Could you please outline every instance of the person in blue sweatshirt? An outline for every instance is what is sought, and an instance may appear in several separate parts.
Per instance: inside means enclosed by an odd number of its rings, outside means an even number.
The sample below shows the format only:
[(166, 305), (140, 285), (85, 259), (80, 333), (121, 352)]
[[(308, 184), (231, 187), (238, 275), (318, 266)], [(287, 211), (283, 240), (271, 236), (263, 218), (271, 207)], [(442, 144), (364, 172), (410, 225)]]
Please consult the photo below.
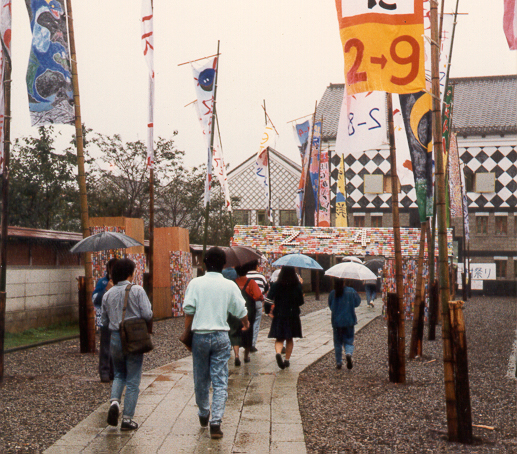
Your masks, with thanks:
[(343, 345), (345, 350), (346, 360), (348, 369), (352, 369), (353, 365), (352, 359), (352, 355), (354, 351), (354, 340), (355, 326), (357, 323), (357, 318), (354, 309), (360, 305), (361, 299), (356, 290), (347, 286), (347, 280), (334, 278), (334, 290), (331, 291), (328, 298), (328, 303), (332, 314), (331, 319), (336, 361), (336, 369), (342, 369), (342, 363)]

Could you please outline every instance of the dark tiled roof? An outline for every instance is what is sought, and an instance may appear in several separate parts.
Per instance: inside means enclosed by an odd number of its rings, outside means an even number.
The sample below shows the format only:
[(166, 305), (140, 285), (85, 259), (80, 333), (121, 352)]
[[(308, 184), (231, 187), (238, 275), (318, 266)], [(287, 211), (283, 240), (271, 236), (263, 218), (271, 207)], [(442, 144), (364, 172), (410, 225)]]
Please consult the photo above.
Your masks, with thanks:
[[(461, 135), (496, 135), (517, 133), (517, 75), (509, 75), (507, 76), (489, 76), (466, 78), (452, 78), (451, 82), (455, 87), (454, 97), (453, 126), (457, 133)], [(335, 139), (337, 135), (338, 123), (344, 88), (344, 84), (330, 84), (326, 89), (317, 107), (316, 119), (323, 118), (323, 140)]]
[(337, 135), (338, 124), (344, 91), (344, 84), (330, 84), (327, 88), (317, 106), (316, 115), (317, 120), (323, 119), (323, 133), (322, 131), (323, 140), (334, 139)]
[(454, 86), (453, 126), (457, 133), (463, 135), (488, 135), (517, 133), (517, 75), (510, 75), (506, 76), (493, 76), (466, 78), (452, 78), (451, 82)]

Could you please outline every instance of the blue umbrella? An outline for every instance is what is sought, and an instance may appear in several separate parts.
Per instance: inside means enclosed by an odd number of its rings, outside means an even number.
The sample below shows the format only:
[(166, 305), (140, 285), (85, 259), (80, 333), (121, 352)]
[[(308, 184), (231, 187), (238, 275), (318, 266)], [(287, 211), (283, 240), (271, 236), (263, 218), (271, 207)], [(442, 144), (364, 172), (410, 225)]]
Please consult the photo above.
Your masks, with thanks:
[(273, 266), (288, 266), (302, 268), (314, 269), (319, 270), (324, 270), (315, 260), (308, 256), (300, 253), (294, 254), (289, 254), (282, 257), (273, 263)]

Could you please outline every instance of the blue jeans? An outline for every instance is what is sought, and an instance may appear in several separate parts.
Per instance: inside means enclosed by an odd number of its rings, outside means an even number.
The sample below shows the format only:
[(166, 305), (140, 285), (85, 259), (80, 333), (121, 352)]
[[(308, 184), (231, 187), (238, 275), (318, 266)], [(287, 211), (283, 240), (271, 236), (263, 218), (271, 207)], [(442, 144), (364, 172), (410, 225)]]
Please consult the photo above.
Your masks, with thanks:
[(260, 328), (261, 319), (262, 315), (262, 301), (257, 301), (256, 304), (256, 311), (255, 320), (253, 326), (253, 340), (252, 345), (255, 346), (257, 341), (258, 335)]
[(366, 296), (367, 300), (367, 303), (370, 304), (370, 302), (375, 300), (376, 296), (376, 285), (374, 284), (366, 284), (365, 287)]
[(345, 354), (349, 354), (352, 355), (354, 350), (354, 338), (355, 328), (352, 324), (352, 326), (337, 328), (333, 328), (333, 336), (335, 352), (336, 361), (337, 365), (342, 363), (342, 359), (343, 345), (345, 348)]
[(211, 384), (213, 389), (211, 419), (211, 423), (221, 423), (224, 414), (225, 406), (228, 394), (228, 363), (231, 353), (231, 347), (228, 332), (224, 331), (215, 331), (207, 334), (202, 334), (194, 332), (192, 346), (194, 381), (196, 400), (199, 410), (198, 414), (202, 417), (207, 417), (210, 411), (209, 392)]
[(124, 387), (126, 387), (126, 391), (124, 401), (123, 418), (133, 418), (139, 394), (139, 386), (142, 372), (143, 354), (123, 354), (119, 331), (112, 331), (110, 344), (111, 352), (114, 368), (114, 379), (111, 392), (111, 401), (117, 401), (120, 403)]

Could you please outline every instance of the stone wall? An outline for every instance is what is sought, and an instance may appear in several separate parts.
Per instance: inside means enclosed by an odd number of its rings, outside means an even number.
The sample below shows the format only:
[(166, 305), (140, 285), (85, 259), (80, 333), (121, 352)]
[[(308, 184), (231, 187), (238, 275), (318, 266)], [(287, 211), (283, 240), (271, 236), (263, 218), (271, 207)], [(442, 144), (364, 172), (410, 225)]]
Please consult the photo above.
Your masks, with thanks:
[(6, 332), (19, 332), (31, 328), (46, 326), (64, 321), (78, 321), (78, 286), (76, 278), (84, 274), (84, 267), (75, 266), (55, 268), (20, 266), (11, 266), (7, 270)]

